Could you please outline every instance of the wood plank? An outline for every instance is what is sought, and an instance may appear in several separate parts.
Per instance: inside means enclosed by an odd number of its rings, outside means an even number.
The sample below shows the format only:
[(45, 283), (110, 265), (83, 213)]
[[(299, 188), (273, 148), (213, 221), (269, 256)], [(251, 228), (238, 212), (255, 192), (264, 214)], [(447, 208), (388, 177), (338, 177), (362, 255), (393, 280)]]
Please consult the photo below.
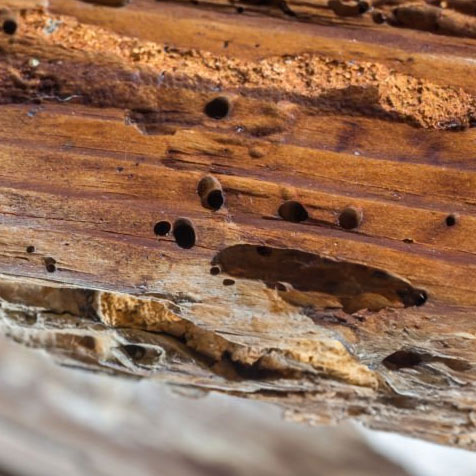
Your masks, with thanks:
[(329, 423), (352, 417), (368, 425), (475, 450), (474, 411), (475, 398), (476, 220), (476, 116), (474, 39), (373, 24), (368, 15), (342, 19), (317, 2), (302, 7), (308, 18), (282, 16), (273, 5), (246, 7), (242, 15), (218, 2), (198, 5), (137, 0), (122, 8), (109, 8), (78, 1), (51, 0), (49, 10), (28, 4), (17, 14), (18, 32), (0, 37), (0, 225), (0, 312), (3, 334), (30, 347), (45, 348), (62, 363), (123, 376), (137, 376), (278, 403), (294, 420)]

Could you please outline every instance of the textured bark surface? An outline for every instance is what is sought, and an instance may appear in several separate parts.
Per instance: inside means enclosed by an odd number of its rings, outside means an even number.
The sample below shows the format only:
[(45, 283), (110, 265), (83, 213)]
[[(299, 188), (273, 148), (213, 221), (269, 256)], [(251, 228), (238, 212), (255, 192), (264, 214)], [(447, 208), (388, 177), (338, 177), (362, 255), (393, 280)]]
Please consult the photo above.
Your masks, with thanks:
[[(329, 423), (353, 417), (370, 426), (476, 450), (475, 378), (476, 244), (476, 109), (474, 16), (426, 4), (377, 5), (362, 14), (343, 14), (335, 4), (310, 3), (303, 7), (290, 3), (189, 3), (137, 0), (117, 9), (79, 1), (51, 0), (46, 8), (31, 0), (6, 3), (19, 27), (14, 35), (0, 37), (0, 272), (5, 278), (0, 286), (2, 332), (20, 343), (47, 350), (64, 364), (220, 391), (279, 404), (294, 420)], [(404, 29), (407, 9), (422, 9), (440, 22), (450, 15), (467, 26), (430, 28), (414, 20)], [(372, 20), (379, 13), (386, 17), (383, 25)]]

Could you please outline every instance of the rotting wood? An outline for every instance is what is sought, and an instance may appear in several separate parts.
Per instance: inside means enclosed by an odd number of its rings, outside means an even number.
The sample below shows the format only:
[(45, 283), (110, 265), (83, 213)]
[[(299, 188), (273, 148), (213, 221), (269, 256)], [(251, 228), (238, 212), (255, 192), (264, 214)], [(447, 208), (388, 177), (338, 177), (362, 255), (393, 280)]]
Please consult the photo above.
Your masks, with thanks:
[[(18, 22), (16, 33), (1, 36), (0, 89), (0, 235), (1, 309), (3, 333), (29, 346), (46, 349), (63, 364), (215, 390), (273, 402), (285, 409), (289, 418), (313, 422), (334, 422), (353, 417), (372, 427), (400, 432), (447, 444), (476, 449), (475, 407), (476, 213), (476, 87), (474, 83), (476, 40), (374, 24), (369, 13), (355, 17), (339, 17), (325, 4), (317, 4), (315, 17), (308, 21), (286, 13), (282, 19), (268, 13), (276, 5), (220, 7), (219, 2), (195, 5), (138, 0), (117, 9), (76, 1), (50, 0), (47, 10), (30, 1), (8, 6)], [(396, 8), (415, 8), (402, 2)]]

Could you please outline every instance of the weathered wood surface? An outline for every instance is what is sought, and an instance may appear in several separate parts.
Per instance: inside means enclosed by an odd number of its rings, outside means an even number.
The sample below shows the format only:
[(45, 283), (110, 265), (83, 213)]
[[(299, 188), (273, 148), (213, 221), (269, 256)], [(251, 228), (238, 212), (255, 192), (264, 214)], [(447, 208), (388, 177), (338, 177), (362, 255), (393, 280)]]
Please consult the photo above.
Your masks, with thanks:
[[(18, 341), (47, 350), (69, 364), (222, 391), (278, 403), (296, 420), (326, 422), (355, 418), (372, 427), (397, 431), (439, 442), (476, 450), (475, 378), (476, 244), (476, 133), (475, 38), (439, 35), (372, 22), (368, 15), (342, 18), (320, 5), (315, 19), (277, 18), (265, 8), (222, 9), (209, 3), (196, 5), (138, 0), (122, 8), (101, 7), (78, 1), (50, 0), (48, 10), (39, 10), (29, 1), (18, 15), (18, 32), (0, 39), (2, 55), (0, 66), (0, 261), (3, 332)], [(206, 106), (218, 97), (227, 97), (228, 114), (219, 120), (220, 107)], [(198, 188), (216, 192), (214, 198), (196, 193)], [(202, 179), (211, 175), (214, 179), (199, 188)]]

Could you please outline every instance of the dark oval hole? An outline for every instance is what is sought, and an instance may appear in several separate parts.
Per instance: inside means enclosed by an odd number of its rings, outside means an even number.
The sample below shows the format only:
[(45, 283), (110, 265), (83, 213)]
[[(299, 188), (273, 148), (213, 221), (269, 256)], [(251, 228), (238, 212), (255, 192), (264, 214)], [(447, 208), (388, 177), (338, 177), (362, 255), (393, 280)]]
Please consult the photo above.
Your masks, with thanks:
[(214, 119), (222, 119), (226, 117), (229, 113), (230, 109), (230, 104), (229, 100), (225, 97), (220, 96), (215, 98), (206, 104), (204, 111), (207, 116)]
[(207, 199), (207, 203), (211, 209), (215, 210), (215, 211), (220, 209), (224, 202), (223, 194), (221, 190), (213, 190), (208, 194)]
[(35, 252), (35, 247), (33, 246), (29, 246), (26, 248), (26, 252), (30, 254)]
[(154, 227), (154, 232), (156, 236), (164, 236), (168, 234), (170, 232), (171, 228), (171, 224), (167, 221), (161, 221), (157, 223), (156, 223)]
[(359, 13), (362, 14), (366, 12), (370, 9), (370, 7), (369, 3), (365, 1), (361, 1), (360, 3), (359, 1), (358, 7)]
[(220, 182), (213, 176), (209, 175), (210, 176), (203, 177), (200, 181), (197, 188), (197, 192), (201, 198), (202, 204), (205, 207), (211, 209), (215, 211), (219, 210), (224, 204), (224, 196)]
[(445, 222), (448, 227), (451, 227), (456, 225), (458, 219), (456, 215), (455, 214), (451, 214), (446, 217)]
[(343, 228), (348, 230), (356, 228), (360, 225), (362, 219), (361, 212), (353, 207), (348, 207), (341, 211), (338, 219), (339, 225)]
[(397, 370), (403, 368), (408, 368), (413, 367), (419, 365), (422, 361), (421, 355), (416, 352), (403, 350), (399, 350), (390, 355), (385, 358), (382, 362), (384, 366), (391, 370)]
[(9, 35), (14, 35), (17, 30), (17, 23), (15, 20), (11, 19), (8, 19), (3, 22), (3, 26), (2, 26), (4, 33), (8, 34)]
[(406, 307), (413, 306), (421, 306), (425, 304), (428, 299), (427, 291), (420, 289), (414, 289), (407, 287), (404, 288), (396, 291), (398, 295)]
[(235, 281), (232, 279), (224, 279), (223, 281), (223, 285), (226, 286), (231, 286), (235, 284)]
[(56, 262), (53, 258), (49, 257), (50, 258), (45, 258), (45, 265), (47, 272), (52, 273), (54, 273), (56, 270)]
[(308, 218), (308, 213), (302, 204), (296, 201), (287, 201), (280, 205), (278, 210), (278, 214), (285, 220), (296, 223), (304, 221)]
[(193, 227), (191, 222), (187, 219), (182, 218), (177, 220), (174, 224), (173, 230), (173, 234), (176, 241), (177, 245), (184, 249), (188, 249), (192, 248), (195, 244), (196, 240), (196, 235)]
[(422, 290), (417, 292), (415, 296), (415, 305), (417, 306), (421, 306), (427, 302), (428, 296), (426, 292), (427, 291)]
[(218, 266), (212, 266), (210, 270), (210, 274), (216, 276), (214, 275), (218, 275), (221, 271), (220, 267)]

